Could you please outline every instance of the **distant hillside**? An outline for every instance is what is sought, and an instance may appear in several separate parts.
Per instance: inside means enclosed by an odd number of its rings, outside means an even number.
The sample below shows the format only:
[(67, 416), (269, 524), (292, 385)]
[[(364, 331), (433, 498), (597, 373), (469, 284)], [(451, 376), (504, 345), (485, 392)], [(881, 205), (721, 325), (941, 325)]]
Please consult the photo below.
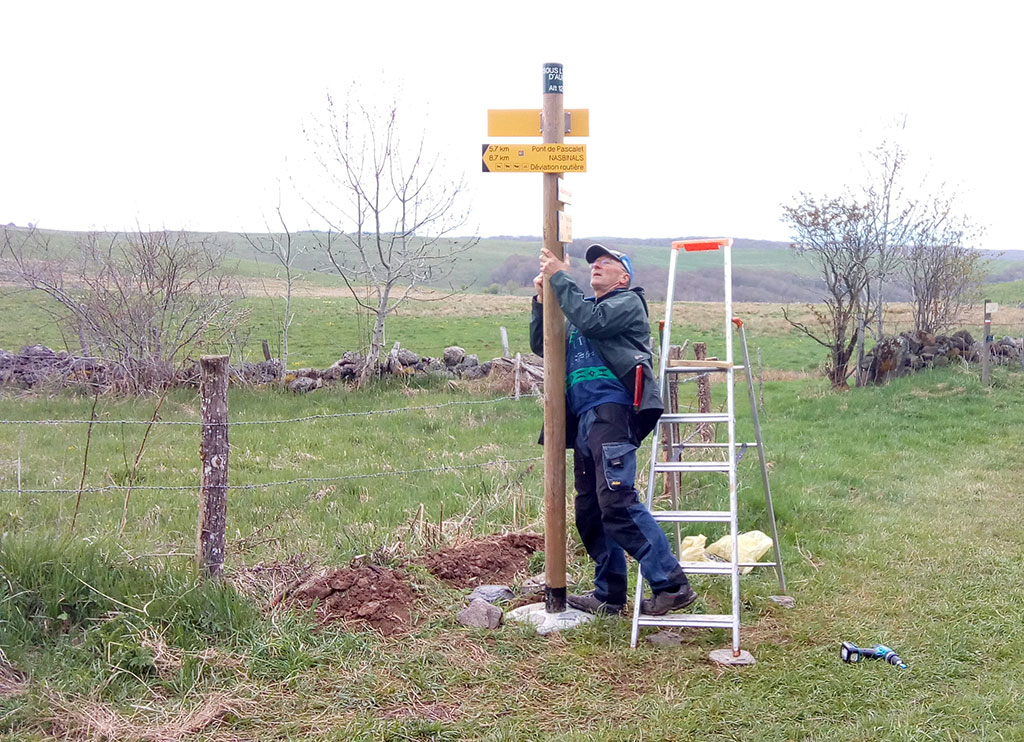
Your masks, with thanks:
[[(737, 238), (732, 252), (734, 298), (738, 301), (780, 302), (814, 302), (822, 297), (820, 282), (810, 262), (798, 254), (787, 242)], [(542, 238), (535, 236), (497, 236), (480, 239), (456, 257), (450, 277), (429, 285), (478, 293), (523, 295), (531, 292)], [(643, 286), (652, 300), (664, 299), (672, 241), (689, 237), (642, 238), (602, 237), (579, 238), (566, 246), (574, 275), (581, 284), (587, 281), (587, 269), (583, 256), (587, 247), (595, 241), (629, 253), (637, 272), (636, 283)], [(696, 301), (719, 301), (723, 298), (722, 259), (718, 252), (681, 253), (678, 262), (677, 299)], [(211, 240), (226, 252), (229, 269), (243, 276), (276, 276), (281, 267), (270, 258), (255, 251), (243, 233), (196, 233), (196, 237)], [(294, 263), (312, 282), (329, 284), (342, 283), (323, 250), (328, 234), (314, 231), (300, 231), (292, 234), (293, 244), (300, 254)], [(990, 260), (988, 283), (1004, 283), (1024, 280), (1024, 253), (984, 252)], [(51, 254), (68, 254), (87, 233), (40, 230), (39, 235), (49, 241)], [(908, 295), (897, 285), (886, 292), (893, 301), (907, 300)], [(999, 295), (1010, 294), (1008, 301), (1017, 294), (1019, 284), (1013, 284)], [(461, 237), (451, 240), (460, 247), (473, 242), (473, 237)], [(16, 232), (26, 234), (25, 228), (14, 228)], [(1013, 301), (1024, 301), (1024, 296)]]

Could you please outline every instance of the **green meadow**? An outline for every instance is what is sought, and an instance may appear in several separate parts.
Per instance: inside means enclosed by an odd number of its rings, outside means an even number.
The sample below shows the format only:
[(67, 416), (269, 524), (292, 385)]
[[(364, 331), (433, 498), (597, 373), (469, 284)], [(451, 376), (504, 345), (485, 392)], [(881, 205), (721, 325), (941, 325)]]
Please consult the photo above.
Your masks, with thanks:
[[(413, 560), (441, 547), (511, 530), (543, 533), (543, 471), (536, 439), (544, 413), (539, 398), (508, 399), (508, 384), (409, 377), (381, 381), (361, 391), (341, 385), (300, 396), (275, 388), (232, 387), (226, 582), (199, 582), (193, 565), (197, 511), (199, 401), (195, 390), (175, 389), (165, 399), (100, 396), (56, 389), (0, 391), (0, 737), (13, 740), (84, 739), (676, 740), (681, 739), (1013, 739), (1024, 735), (1018, 719), (1024, 635), (1014, 621), (1021, 596), (1021, 521), (1013, 502), (1021, 484), (1013, 464), (1022, 424), (1017, 410), (1024, 380), (1009, 368), (997, 368), (990, 388), (979, 385), (977, 369), (955, 366), (896, 380), (888, 386), (833, 393), (819, 376), (825, 349), (784, 321), (781, 304), (737, 304), (735, 313), (747, 322), (785, 568), (795, 608), (785, 609), (768, 599), (779, 590), (772, 572), (743, 577), (743, 646), (759, 659), (754, 667), (727, 671), (706, 661), (709, 650), (729, 645), (726, 631), (690, 629), (679, 646), (629, 647), (629, 623), (605, 617), (570, 633), (542, 637), (513, 624), (492, 632), (463, 628), (454, 620), (466, 594), (436, 579)], [(267, 595), (251, 589), (253, 576), (280, 565), (341, 566), (354, 561), (402, 570), (417, 592), (411, 632), (390, 638), (356, 626), (318, 626), (311, 614), (267, 607)], [(528, 351), (529, 296), (434, 292), (402, 307), (388, 319), (386, 341), (435, 357), (455, 343), (484, 361), (501, 354), (500, 327), (506, 327), (512, 352)], [(288, 367), (326, 367), (347, 350), (364, 350), (371, 317), (311, 252), (299, 259)], [(245, 322), (232, 336), (211, 338), (201, 351), (230, 354), (233, 363), (262, 360), (261, 339), (279, 352), (284, 285), (281, 268), (255, 254), (240, 235), (216, 235), (232, 257), (226, 266), (240, 283)], [(0, 347), (13, 350), (33, 342), (74, 350), (42, 297), (6, 288), (1, 294)], [(527, 240), (487, 239), (472, 248), (451, 278), (454, 285), (482, 284), (511, 255), (532, 259), (539, 246)], [(673, 313), (673, 342), (706, 342), (710, 356), (725, 357), (721, 306), (681, 301)], [(741, 462), (741, 528), (769, 530), (754, 455)], [(837, 653), (842, 640), (893, 645), (911, 666), (906, 672), (878, 663), (844, 666)], [(734, 252), (736, 267), (807, 274), (790, 250), (754, 246)], [(986, 296), (1002, 303), (995, 334), (1015, 334), (1020, 324), (1017, 282), (986, 286)], [(722, 507), (726, 492), (720, 480), (684, 479), (682, 493), (694, 508)], [(728, 585), (708, 576), (695, 579), (703, 612), (727, 612)], [(589, 562), (570, 526), (569, 588), (588, 589)], [(629, 247), (638, 266), (668, 264), (664, 249), (641, 243)], [(745, 384), (737, 386), (739, 438), (752, 438)], [(886, 311), (889, 331), (909, 329), (909, 309), (895, 304)], [(696, 254), (682, 264), (684, 271), (716, 267), (715, 257)], [(680, 405), (695, 405), (695, 384), (681, 386)], [(664, 316), (664, 304), (651, 304), (652, 330)], [(70, 250), (69, 235), (56, 234), (52, 248)], [(724, 386), (711, 387), (715, 406), (724, 404)], [(807, 308), (792, 303), (787, 310), (807, 322)], [(692, 528), (714, 541), (723, 528)], [(544, 554), (536, 553), (529, 566), (540, 572)]]
[[(432, 550), (479, 536), (510, 531), (543, 532), (543, 475), (536, 438), (544, 412), (535, 396), (513, 401), (496, 381), (471, 383), (412, 377), (383, 381), (362, 391), (340, 386), (299, 396), (274, 388), (232, 387), (226, 582), (200, 583), (194, 573), (200, 404), (194, 389), (170, 392), (134, 466), (158, 398), (99, 397), (95, 424), (32, 421), (89, 420), (95, 400), (69, 390), (3, 390), (0, 409), (0, 738), (23, 741), (59, 739), (332, 740), (927, 740), (1020, 738), (1024, 648), (1019, 606), (1024, 598), (1024, 516), (1017, 504), (1024, 477), (1016, 463), (1024, 430), (1020, 371), (998, 366), (988, 388), (968, 366), (953, 366), (895, 380), (887, 386), (833, 393), (817, 372), (823, 349), (782, 322), (778, 305), (743, 305), (752, 353), (762, 351), (763, 426), (791, 609), (768, 600), (779, 588), (771, 571), (743, 576), (743, 646), (759, 660), (752, 668), (724, 669), (708, 663), (708, 651), (730, 643), (724, 630), (686, 630), (679, 646), (629, 646), (629, 622), (604, 617), (576, 630), (544, 637), (516, 624), (489, 631), (462, 627), (454, 620), (466, 597), (411, 561)], [(268, 606), (243, 587), (259, 565), (298, 563), (338, 567), (355, 559), (404, 571), (417, 593), (411, 632), (389, 638), (357, 626), (318, 626), (311, 615)], [(499, 326), (507, 326), (513, 351), (526, 350), (527, 297), (461, 296), (400, 311), (388, 324), (388, 340), (431, 356), (456, 343), (485, 360), (500, 354)], [(324, 366), (361, 343), (367, 317), (326, 281), (296, 299), (290, 366)], [(0, 311), (23, 318), (0, 326), (0, 347), (15, 348), (34, 340), (61, 347), (61, 335), (29, 295), (0, 298)], [(707, 341), (711, 355), (724, 355), (720, 306), (685, 303), (676, 307), (674, 340)], [(265, 295), (247, 294), (249, 343), (235, 352), (258, 361), (260, 338), (276, 341), (282, 302)], [(768, 529), (755, 455), (740, 462), (741, 529)], [(911, 667), (905, 671), (877, 662), (845, 666), (838, 657), (842, 640), (892, 645)], [(721, 612), (728, 603), (728, 585), (712, 577), (698, 577), (698, 611)], [(588, 589), (589, 563), (570, 526), (570, 589)], [(682, 487), (693, 508), (713, 507), (723, 488), (696, 478)], [(746, 386), (737, 384), (739, 438), (751, 437)], [(682, 387), (681, 405), (693, 404), (693, 384)], [(906, 322), (905, 308), (893, 307), (890, 321)], [(714, 384), (713, 402), (722, 405), (725, 387)], [(688, 533), (722, 534), (714, 525)], [(652, 306), (653, 326), (665, 309)]]

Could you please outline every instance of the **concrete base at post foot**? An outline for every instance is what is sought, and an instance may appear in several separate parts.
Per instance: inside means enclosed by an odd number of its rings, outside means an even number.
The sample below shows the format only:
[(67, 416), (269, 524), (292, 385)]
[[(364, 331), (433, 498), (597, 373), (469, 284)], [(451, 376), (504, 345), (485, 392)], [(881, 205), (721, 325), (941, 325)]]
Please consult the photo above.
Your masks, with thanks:
[(756, 664), (756, 660), (747, 650), (740, 650), (739, 656), (734, 656), (731, 648), (727, 649), (717, 649), (710, 652), (709, 659), (714, 663), (726, 666), (744, 666)]
[(517, 608), (505, 614), (506, 621), (515, 621), (533, 624), (539, 634), (545, 634), (555, 631), (570, 629), (590, 621), (595, 617), (593, 615), (570, 607), (559, 613), (546, 613), (544, 603), (534, 603)]

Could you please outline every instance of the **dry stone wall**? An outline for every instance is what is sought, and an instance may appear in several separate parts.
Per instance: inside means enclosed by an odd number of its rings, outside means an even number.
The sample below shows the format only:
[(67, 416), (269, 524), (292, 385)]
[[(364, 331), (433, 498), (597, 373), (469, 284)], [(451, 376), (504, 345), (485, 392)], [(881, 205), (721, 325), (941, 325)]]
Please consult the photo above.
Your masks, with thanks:
[[(973, 363), (980, 362), (984, 348), (983, 342), (977, 340), (966, 330), (960, 330), (949, 336), (924, 332), (907, 332), (885, 338), (874, 347), (864, 358), (862, 368), (865, 372), (869, 383), (883, 384), (891, 377), (904, 375), (924, 368), (939, 367), (962, 361)], [(1020, 363), (1023, 340), (1006, 336), (991, 343), (989, 351), (993, 364)]]
[[(117, 366), (101, 359), (81, 357), (41, 345), (31, 345), (14, 352), (0, 349), (0, 384), (22, 388), (36, 388), (42, 386), (84, 385), (106, 387), (116, 386), (123, 373)], [(468, 354), (460, 346), (449, 346), (439, 358), (420, 355), (396, 345), (381, 363), (380, 373), (387, 375), (429, 374), (446, 378), (479, 379), (489, 375), (495, 362), (509, 359), (481, 362), (476, 354)], [(351, 381), (359, 377), (365, 364), (365, 356), (355, 351), (345, 351), (337, 361), (325, 369), (302, 368), (287, 372), (283, 378), (291, 390), (300, 393), (309, 392), (333, 383)], [(282, 381), (283, 370), (280, 361), (274, 359), (257, 363), (247, 363), (229, 367), (230, 378), (234, 383), (267, 384)], [(174, 375), (175, 385), (199, 385), (199, 367), (197, 361), (190, 361)]]

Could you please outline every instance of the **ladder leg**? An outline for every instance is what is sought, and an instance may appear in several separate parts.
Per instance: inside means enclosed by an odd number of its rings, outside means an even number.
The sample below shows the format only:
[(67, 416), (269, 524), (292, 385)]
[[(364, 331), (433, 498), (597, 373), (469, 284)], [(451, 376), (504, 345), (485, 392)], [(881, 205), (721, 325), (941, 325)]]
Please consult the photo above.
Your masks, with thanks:
[(781, 592), (786, 593), (786, 585), (774, 511), (770, 488), (768, 473), (756, 399), (750, 367), (750, 361), (744, 325), (739, 325), (744, 361), (744, 366), (755, 437), (759, 458), (763, 485), (766, 501), (766, 506), (773, 542), (775, 561), (775, 567)]
[[(666, 294), (665, 317), (663, 324), (659, 358), (658, 380), (661, 399), (665, 399), (667, 387), (666, 380), (667, 357), (670, 345), (677, 251), (673, 250), (670, 257), (669, 278)], [(646, 505), (648, 510), (652, 510), (656, 478), (656, 464), (661, 438), (660, 431), (661, 425), (656, 425), (653, 432), (650, 461), (648, 475)], [(643, 580), (642, 567), (637, 563), (637, 577), (634, 596), (634, 607), (631, 634), (630, 647), (635, 649), (638, 639), (640, 612), (640, 604), (642, 596)]]

